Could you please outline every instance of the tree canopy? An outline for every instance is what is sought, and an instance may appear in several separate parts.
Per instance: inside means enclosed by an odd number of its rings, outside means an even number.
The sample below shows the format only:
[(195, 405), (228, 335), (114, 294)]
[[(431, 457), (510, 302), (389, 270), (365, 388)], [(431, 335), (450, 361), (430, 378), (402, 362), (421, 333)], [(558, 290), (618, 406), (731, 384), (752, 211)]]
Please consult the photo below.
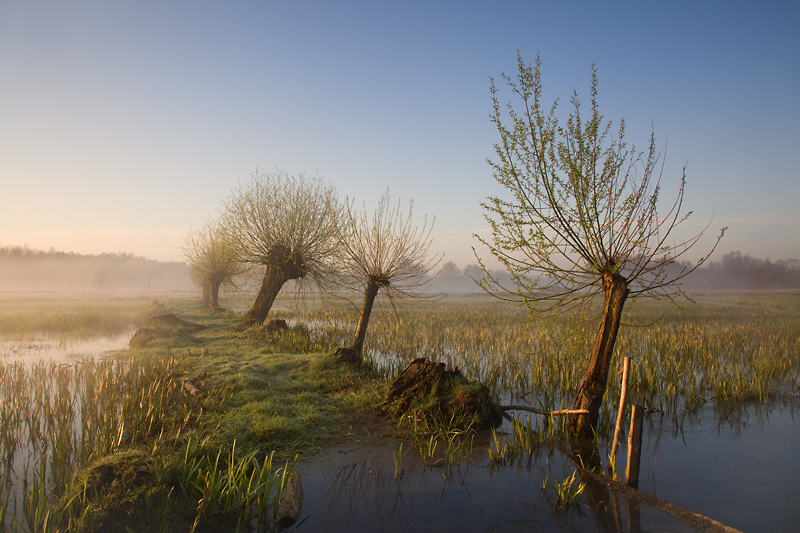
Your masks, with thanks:
[(345, 210), (340, 241), (343, 252), (342, 273), (345, 286), (358, 290), (364, 294), (360, 320), (355, 334), (353, 348), (357, 355), (361, 353), (368, 323), (375, 298), (380, 291), (393, 300), (420, 297), (422, 287), (429, 282), (428, 273), (439, 263), (439, 255), (428, 257), (428, 251), (432, 242), (431, 234), (433, 223), (428, 227), (426, 216), (421, 226), (415, 226), (412, 222), (413, 201), (410, 201), (407, 215), (402, 212), (400, 200), (396, 207), (391, 207), (388, 189), (381, 199), (375, 212), (370, 216), (366, 209), (359, 211), (350, 202)]
[(246, 272), (246, 266), (239, 259), (232, 235), (217, 221), (209, 221), (199, 228), (190, 228), (185, 237), (184, 256), (189, 267), (189, 275), (192, 280), (202, 291), (202, 303), (216, 309), (218, 305), (220, 287), (237, 288), (235, 278)]
[(265, 267), (262, 285), (246, 320), (250, 322), (263, 322), (283, 285), (290, 280), (302, 280), (323, 288), (327, 286), (336, 275), (339, 261), (338, 228), (342, 209), (335, 188), (320, 178), (306, 178), (304, 174), (292, 175), (281, 172), (266, 173), (257, 169), (250, 180), (233, 189), (223, 207), (222, 217), (223, 225), (233, 238), (239, 259), (245, 263)]
[(495, 180), (509, 192), (511, 197), (491, 196), (482, 204), (492, 237), (475, 236), (508, 271), (514, 286), (508, 286), (494, 276), (475, 251), (485, 274), (480, 286), (494, 295), (524, 303), (537, 316), (552, 316), (583, 308), (599, 294), (604, 300), (598, 332), (587, 369), (578, 391), (574, 409), (587, 409), (590, 414), (572, 418), (572, 428), (586, 437), (596, 421), (623, 307), (627, 298), (643, 294), (670, 299), (681, 292), (678, 282), (707, 259), (708, 253), (695, 264), (677, 270), (667, 269), (698, 242), (705, 230), (685, 240), (672, 241), (674, 230), (691, 215), (681, 213), (686, 181), (685, 169), (681, 176), (677, 196), (663, 216), (658, 210), (663, 160), (656, 147), (655, 136), (651, 134), (646, 150), (638, 150), (625, 140), (625, 120), (616, 127), (602, 119), (597, 102), (597, 75), (593, 66), (591, 78), (591, 102), (588, 117), (581, 116), (581, 103), (575, 90), (571, 98), (572, 111), (563, 125), (557, 118), (558, 99), (548, 108), (544, 107), (540, 58), (532, 65), (526, 65), (519, 54), (517, 79), (502, 75), (518, 105), (501, 106), (494, 80), (490, 83), (493, 108), (492, 120), (501, 136), (495, 147), (496, 159), (489, 161)]

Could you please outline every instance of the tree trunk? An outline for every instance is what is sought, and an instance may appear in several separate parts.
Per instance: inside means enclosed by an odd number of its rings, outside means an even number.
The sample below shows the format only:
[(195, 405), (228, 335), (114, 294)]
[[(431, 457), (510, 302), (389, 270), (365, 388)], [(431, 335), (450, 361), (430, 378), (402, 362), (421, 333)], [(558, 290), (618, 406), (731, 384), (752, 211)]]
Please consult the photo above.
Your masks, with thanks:
[(264, 278), (261, 288), (251, 309), (245, 318), (245, 324), (260, 323), (264, 322), (278, 294), (285, 283), (290, 280), (303, 278), (308, 274), (307, 267), (300, 253), (294, 252), (286, 246), (279, 245), (269, 251)]
[(213, 309), (217, 311), (218, 307), (219, 290), (222, 280), (223, 279), (212, 279), (210, 282), (210, 296), (208, 305)]
[(359, 321), (354, 338), (353, 350), (359, 355), (362, 353), (363, 345), (374, 301), (381, 286), (375, 281), (369, 280), (366, 287), (362, 309)]
[(616, 338), (618, 333), (623, 307), (629, 292), (627, 279), (616, 273), (605, 273), (603, 281), (604, 304), (601, 319), (588, 365), (579, 387), (573, 407), (574, 410), (583, 409), (588, 410), (589, 414), (571, 415), (568, 424), (568, 429), (572, 435), (581, 438), (591, 438), (599, 417), (599, 411), (605, 392), (609, 368)]
[(260, 324), (264, 322), (276, 298), (282, 287), (288, 279), (279, 272), (275, 271), (279, 269), (272, 267), (267, 267), (260, 290), (252, 307), (245, 317), (245, 324)]

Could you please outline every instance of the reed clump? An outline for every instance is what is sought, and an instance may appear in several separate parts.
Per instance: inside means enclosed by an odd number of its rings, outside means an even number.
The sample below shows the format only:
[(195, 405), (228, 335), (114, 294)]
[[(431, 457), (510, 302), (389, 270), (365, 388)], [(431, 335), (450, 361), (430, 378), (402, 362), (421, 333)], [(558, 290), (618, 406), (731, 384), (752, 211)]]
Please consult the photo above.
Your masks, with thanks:
[(9, 365), (0, 363), (0, 460), (7, 475), (18, 482), (3, 487), (0, 508), (6, 513), (0, 518), (10, 521), (11, 527), (23, 531), (48, 531), (56, 524), (66, 524), (72, 531), (86, 525), (85, 521), (98, 514), (81, 508), (86, 499), (87, 481), (79, 482), (79, 473), (87, 468), (96, 469), (103, 467), (98, 462), (123, 450), (135, 448), (169, 433), (184, 431), (198, 422), (203, 407), (182, 395), (178, 362), (174, 359), (140, 357), (117, 360), (84, 359), (67, 364), (41, 360), (28, 365), (18, 362)]
[(0, 297), (0, 334), (18, 336), (35, 335), (45, 332), (51, 335), (76, 337), (120, 334), (145, 325), (151, 316), (159, 313), (158, 302), (151, 297), (88, 298), (79, 296), (25, 295), (25, 297), (5, 294)]

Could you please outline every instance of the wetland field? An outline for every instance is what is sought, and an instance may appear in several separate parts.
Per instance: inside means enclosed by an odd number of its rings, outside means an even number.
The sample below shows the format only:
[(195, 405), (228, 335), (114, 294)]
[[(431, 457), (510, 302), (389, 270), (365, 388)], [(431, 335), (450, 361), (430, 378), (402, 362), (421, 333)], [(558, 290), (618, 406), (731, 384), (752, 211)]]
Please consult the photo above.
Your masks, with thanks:
[[(230, 310), (213, 313), (202, 308), (196, 293), (8, 293), (0, 293), (0, 531), (36, 532), (75, 531), (609, 531), (796, 531), (800, 520), (800, 422), (800, 295), (788, 293), (692, 294), (696, 304), (639, 300), (627, 305), (611, 372), (621, 371), (623, 355), (632, 359), (625, 421), (634, 402), (645, 410), (638, 494), (606, 482), (621, 382), (611, 376), (590, 454), (579, 455), (563, 435), (565, 418), (515, 411), (494, 430), (477, 430), (468, 418), (434, 419), (417, 412), (395, 415), (383, 403), (390, 382), (413, 358), (425, 357), (459, 368), (466, 377), (485, 384), (499, 403), (553, 410), (571, 407), (596, 328), (592, 321), (560, 321), (545, 325), (530, 320), (525, 310), (486, 296), (454, 295), (401, 306), (382, 305), (373, 312), (361, 367), (344, 365), (332, 352), (351, 343), (359, 309), (346, 304), (305, 299), (278, 300), (269, 317), (286, 319), (287, 331), (240, 327), (241, 315), (253, 298), (248, 294), (223, 295), (220, 304)], [(276, 524), (291, 472), (301, 475), (304, 505), (295, 524)], [(135, 331), (166, 312), (186, 321), (137, 348), (127, 347)], [(695, 514), (668, 513), (647, 497), (654, 497)], [(624, 479), (625, 445), (617, 451), (616, 476)], [(593, 476), (583, 469), (599, 465)]]

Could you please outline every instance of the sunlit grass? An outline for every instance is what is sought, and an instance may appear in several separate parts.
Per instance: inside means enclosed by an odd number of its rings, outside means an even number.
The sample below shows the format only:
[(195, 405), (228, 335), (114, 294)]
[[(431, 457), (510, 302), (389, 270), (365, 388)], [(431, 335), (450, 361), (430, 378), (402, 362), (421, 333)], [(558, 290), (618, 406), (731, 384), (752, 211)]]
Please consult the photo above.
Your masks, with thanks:
[[(93, 462), (126, 447), (135, 446), (164, 431), (179, 430), (195, 422), (200, 413), (198, 407), (182, 400), (177, 361), (139, 358), (118, 361), (86, 359), (69, 364), (42, 361), (31, 364), (0, 364), (0, 461), (18, 481), (11, 487), (3, 486), (1, 508), (17, 510), (11, 514), (11, 524), (23, 531), (49, 531), (57, 518), (52, 510), (57, 500), (72, 489), (76, 473)], [(74, 499), (62, 511), (71, 523), (78, 499)], [(24, 522), (20, 522), (20, 503)]]
[(150, 316), (158, 313), (158, 307), (153, 305), (153, 296), (102, 297), (79, 294), (72, 295), (28, 294), (22, 296), (15, 293), (0, 293), (0, 334), (17, 336), (34, 335), (45, 333), (55, 336), (88, 336), (109, 335), (129, 331), (133, 326), (140, 327), (145, 325)]
[[(718, 295), (720, 303), (683, 303), (683, 310), (667, 302), (642, 300), (628, 306), (617, 344), (604, 405), (601, 409), (599, 433), (604, 436), (612, 431), (619, 389), (615, 375), (624, 355), (634, 358), (630, 380), (632, 401), (652, 412), (692, 411), (709, 400), (721, 404), (739, 401), (769, 402), (782, 395), (794, 402), (800, 392), (800, 316), (791, 309), (800, 296), (783, 295), (778, 308), (739, 305)], [(530, 320), (525, 311), (513, 305), (485, 298), (464, 298), (407, 305), (396, 312), (387, 307), (373, 313), (364, 354), (392, 375), (416, 357), (426, 357), (459, 368), (468, 377), (485, 383), (497, 395), (529, 395), (535, 406), (547, 409), (569, 408), (584, 371), (596, 328), (594, 322), (558, 322), (546, 327)], [(358, 317), (350, 308), (322, 308), (303, 311), (281, 311), (281, 315), (315, 325), (317, 333), (333, 344), (338, 336), (344, 344)]]

